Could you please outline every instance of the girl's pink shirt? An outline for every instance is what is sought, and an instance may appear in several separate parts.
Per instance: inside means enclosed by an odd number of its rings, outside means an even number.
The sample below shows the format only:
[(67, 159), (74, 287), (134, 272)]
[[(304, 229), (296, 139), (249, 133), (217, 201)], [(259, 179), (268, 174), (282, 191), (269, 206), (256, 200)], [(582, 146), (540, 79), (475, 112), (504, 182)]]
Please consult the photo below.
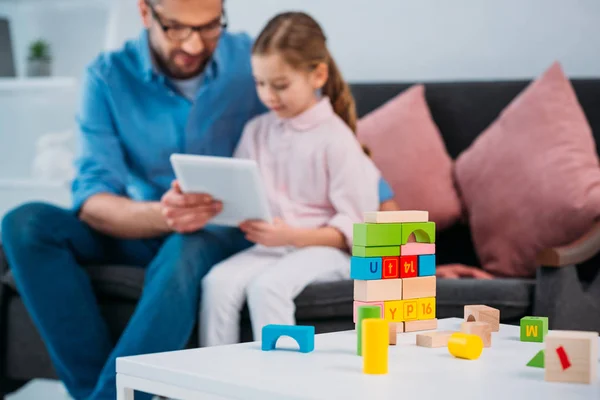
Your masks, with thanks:
[(316, 105), (294, 118), (282, 119), (272, 112), (256, 117), (247, 124), (234, 155), (239, 158), (252, 159), (257, 162), (265, 185), (272, 213), (293, 227), (312, 228), (330, 226), (339, 229), (345, 237), (348, 245), (352, 246), (353, 223), (363, 222), (363, 212), (377, 210), (379, 206), (378, 184), (381, 174), (370, 159), (366, 156), (352, 131), (340, 117), (336, 115), (328, 98), (324, 96)]

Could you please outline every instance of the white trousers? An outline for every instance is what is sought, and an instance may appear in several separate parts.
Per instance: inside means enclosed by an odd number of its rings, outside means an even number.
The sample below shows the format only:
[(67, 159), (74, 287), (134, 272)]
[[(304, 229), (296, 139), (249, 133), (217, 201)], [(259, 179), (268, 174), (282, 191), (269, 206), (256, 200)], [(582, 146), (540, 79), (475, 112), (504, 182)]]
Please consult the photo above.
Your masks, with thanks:
[(240, 330), (240, 313), (246, 300), (250, 311), (254, 340), (260, 341), (263, 326), (270, 324), (295, 325), (295, 305), (294, 300), (306, 286), (316, 282), (325, 282), (349, 279), (350, 256), (341, 250), (330, 247), (311, 247), (300, 249), (283, 247), (269, 248), (258, 245), (233, 256), (214, 266), (202, 281), (202, 298), (200, 310), (200, 343), (201, 347), (239, 343)]

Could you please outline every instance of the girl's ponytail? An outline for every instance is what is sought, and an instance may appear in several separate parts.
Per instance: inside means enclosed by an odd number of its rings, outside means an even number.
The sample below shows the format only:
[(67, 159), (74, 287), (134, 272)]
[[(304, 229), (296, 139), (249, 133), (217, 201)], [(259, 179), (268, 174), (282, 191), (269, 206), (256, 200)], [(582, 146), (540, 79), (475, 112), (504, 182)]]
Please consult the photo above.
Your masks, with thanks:
[(327, 81), (322, 89), (322, 94), (329, 97), (335, 112), (350, 127), (353, 132), (356, 132), (357, 119), (354, 99), (348, 85), (344, 80), (340, 71), (331, 55), (329, 53), (328, 62), (328, 70), (329, 76)]

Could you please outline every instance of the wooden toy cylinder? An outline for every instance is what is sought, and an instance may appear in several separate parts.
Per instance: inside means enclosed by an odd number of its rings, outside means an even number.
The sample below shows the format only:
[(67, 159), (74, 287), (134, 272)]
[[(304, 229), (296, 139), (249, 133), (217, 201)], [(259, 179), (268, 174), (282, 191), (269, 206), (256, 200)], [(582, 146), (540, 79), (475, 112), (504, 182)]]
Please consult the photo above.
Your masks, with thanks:
[(365, 319), (362, 323), (363, 370), (364, 374), (388, 374), (388, 369), (389, 332), (389, 323), (382, 319)]
[(365, 319), (381, 319), (381, 310), (379, 306), (358, 306), (358, 312), (356, 328), (357, 334), (357, 355), (362, 356), (362, 321)]
[(483, 349), (483, 340), (477, 335), (459, 332), (452, 334), (448, 341), (448, 349), (451, 354), (456, 357), (465, 359), (474, 360), (479, 358)]

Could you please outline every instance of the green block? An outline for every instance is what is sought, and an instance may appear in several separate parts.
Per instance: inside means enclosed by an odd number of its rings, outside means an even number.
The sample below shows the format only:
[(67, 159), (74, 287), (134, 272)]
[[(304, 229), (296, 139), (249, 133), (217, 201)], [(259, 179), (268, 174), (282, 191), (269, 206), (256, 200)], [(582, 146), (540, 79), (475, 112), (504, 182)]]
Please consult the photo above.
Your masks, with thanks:
[(520, 340), (524, 342), (544, 342), (544, 339), (548, 332), (548, 317), (536, 317), (528, 316), (521, 318), (520, 323)]
[(544, 350), (540, 350), (526, 365), (532, 367), (540, 368), (544, 368), (545, 366), (545, 355)]
[(421, 222), (417, 223), (402, 223), (402, 245), (406, 244), (410, 235), (414, 233), (416, 241), (420, 243), (435, 243), (435, 222)]
[(356, 327), (357, 335), (357, 355), (362, 356), (362, 320), (369, 318), (381, 318), (381, 311), (380, 306), (359, 306), (357, 313), (357, 323)]
[(366, 247), (373, 246), (382, 246), (401, 245), (402, 233), (402, 224), (384, 224), (362, 223), (353, 224), (353, 243), (358, 246), (362, 246)]
[(359, 257), (383, 257), (400, 256), (400, 246), (388, 246), (370, 247), (358, 246), (354, 245), (352, 249), (352, 256)]

